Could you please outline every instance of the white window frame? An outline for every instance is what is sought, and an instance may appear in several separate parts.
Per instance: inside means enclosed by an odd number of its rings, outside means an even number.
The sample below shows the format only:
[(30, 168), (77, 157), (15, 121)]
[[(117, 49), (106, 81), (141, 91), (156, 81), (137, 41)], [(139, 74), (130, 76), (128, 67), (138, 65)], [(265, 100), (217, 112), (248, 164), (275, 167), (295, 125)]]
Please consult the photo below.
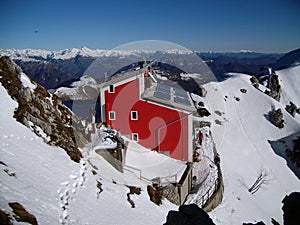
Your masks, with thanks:
[(115, 86), (112, 84), (108, 86), (108, 93), (115, 93)]
[[(109, 111), (109, 120), (116, 120), (116, 115), (115, 111)], [(112, 117), (112, 115), (113, 115), (113, 116)]]
[(137, 133), (132, 133), (131, 138), (133, 141), (138, 142), (139, 140), (139, 134)]
[[(138, 111), (131, 111), (131, 120), (138, 120)], [(133, 117), (134, 113), (136, 114), (136, 118)]]

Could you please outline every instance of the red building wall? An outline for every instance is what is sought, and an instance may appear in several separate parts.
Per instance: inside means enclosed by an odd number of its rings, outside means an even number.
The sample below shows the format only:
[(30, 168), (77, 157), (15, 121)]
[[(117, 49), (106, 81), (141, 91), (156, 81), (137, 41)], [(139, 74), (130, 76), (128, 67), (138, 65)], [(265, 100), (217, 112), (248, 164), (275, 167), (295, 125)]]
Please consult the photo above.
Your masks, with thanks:
[[(114, 129), (120, 129), (122, 134), (127, 134), (132, 135), (133, 133), (137, 133), (139, 138), (138, 142), (142, 145), (148, 148), (163, 151), (169, 151), (171, 157), (181, 160), (188, 160), (188, 118), (185, 113), (145, 101), (146, 100), (140, 100), (139, 95), (139, 80), (136, 79), (132, 81), (115, 87), (115, 93), (109, 93), (105, 90), (106, 115), (107, 123)], [(138, 120), (131, 120), (131, 111), (138, 111)], [(115, 120), (109, 120), (109, 111), (115, 111)]]

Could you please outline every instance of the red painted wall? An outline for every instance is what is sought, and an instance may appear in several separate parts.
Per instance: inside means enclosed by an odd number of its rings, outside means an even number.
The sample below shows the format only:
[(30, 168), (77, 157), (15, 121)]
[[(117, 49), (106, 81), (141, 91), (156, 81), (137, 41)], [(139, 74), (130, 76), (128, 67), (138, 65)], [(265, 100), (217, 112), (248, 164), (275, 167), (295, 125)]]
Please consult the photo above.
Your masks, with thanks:
[[(144, 101), (139, 99), (139, 80), (137, 79), (122, 85), (115, 87), (115, 93), (109, 93), (105, 91), (106, 114), (107, 122), (114, 129), (120, 129), (122, 134), (127, 134), (138, 133), (139, 137), (139, 143), (147, 148), (164, 151), (170, 151), (170, 156), (180, 160), (188, 160), (188, 118), (185, 113), (179, 112), (175, 110)], [(138, 111), (138, 120), (131, 120), (131, 111)], [(109, 111), (115, 111), (116, 120), (109, 120)]]

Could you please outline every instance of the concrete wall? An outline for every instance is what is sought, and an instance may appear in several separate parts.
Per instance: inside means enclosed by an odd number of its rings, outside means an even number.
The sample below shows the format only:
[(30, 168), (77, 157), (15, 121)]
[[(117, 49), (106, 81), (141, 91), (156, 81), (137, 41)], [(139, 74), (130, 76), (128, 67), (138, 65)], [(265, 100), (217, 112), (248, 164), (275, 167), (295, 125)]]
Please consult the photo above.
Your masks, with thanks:
[(171, 184), (168, 186), (163, 188), (163, 196), (167, 198), (168, 200), (174, 204), (179, 205), (183, 205), (186, 199), (186, 198), (190, 192), (191, 188), (192, 180), (192, 169), (191, 164), (189, 164), (180, 181), (176, 184)]
[(203, 207), (203, 210), (207, 212), (209, 212), (216, 208), (222, 201), (223, 197), (224, 188), (223, 179), (221, 171), (220, 165), (216, 165), (218, 166), (218, 183), (215, 191), (213, 194), (205, 204)]
[(118, 143), (118, 147), (115, 149), (99, 149), (95, 150), (96, 153), (100, 155), (114, 167), (118, 170), (118, 171), (123, 172), (123, 161), (126, 149), (122, 149), (121, 143)]

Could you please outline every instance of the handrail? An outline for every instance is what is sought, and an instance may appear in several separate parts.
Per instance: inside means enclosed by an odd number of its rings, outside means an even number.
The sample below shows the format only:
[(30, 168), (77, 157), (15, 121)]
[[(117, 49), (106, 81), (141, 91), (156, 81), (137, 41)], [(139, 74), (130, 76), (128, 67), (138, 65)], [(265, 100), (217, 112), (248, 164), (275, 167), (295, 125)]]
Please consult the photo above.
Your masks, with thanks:
[[(130, 169), (135, 170), (138, 171), (139, 175), (139, 179), (142, 180), (144, 180), (151, 183), (152, 184), (153, 182), (154, 181), (147, 178), (142, 175), (142, 170), (131, 166), (125, 165), (124, 166), (124, 170), (126, 166), (128, 168), (130, 168), (126, 170), (128, 170), (129, 171), (133, 173), (134, 173), (133, 171), (129, 170)], [(173, 178), (174, 176), (174, 182), (164, 182), (160, 184), (166, 184), (177, 183), (177, 174), (175, 174), (173, 175), (163, 177), (159, 177), (161, 180), (169, 178)]]

